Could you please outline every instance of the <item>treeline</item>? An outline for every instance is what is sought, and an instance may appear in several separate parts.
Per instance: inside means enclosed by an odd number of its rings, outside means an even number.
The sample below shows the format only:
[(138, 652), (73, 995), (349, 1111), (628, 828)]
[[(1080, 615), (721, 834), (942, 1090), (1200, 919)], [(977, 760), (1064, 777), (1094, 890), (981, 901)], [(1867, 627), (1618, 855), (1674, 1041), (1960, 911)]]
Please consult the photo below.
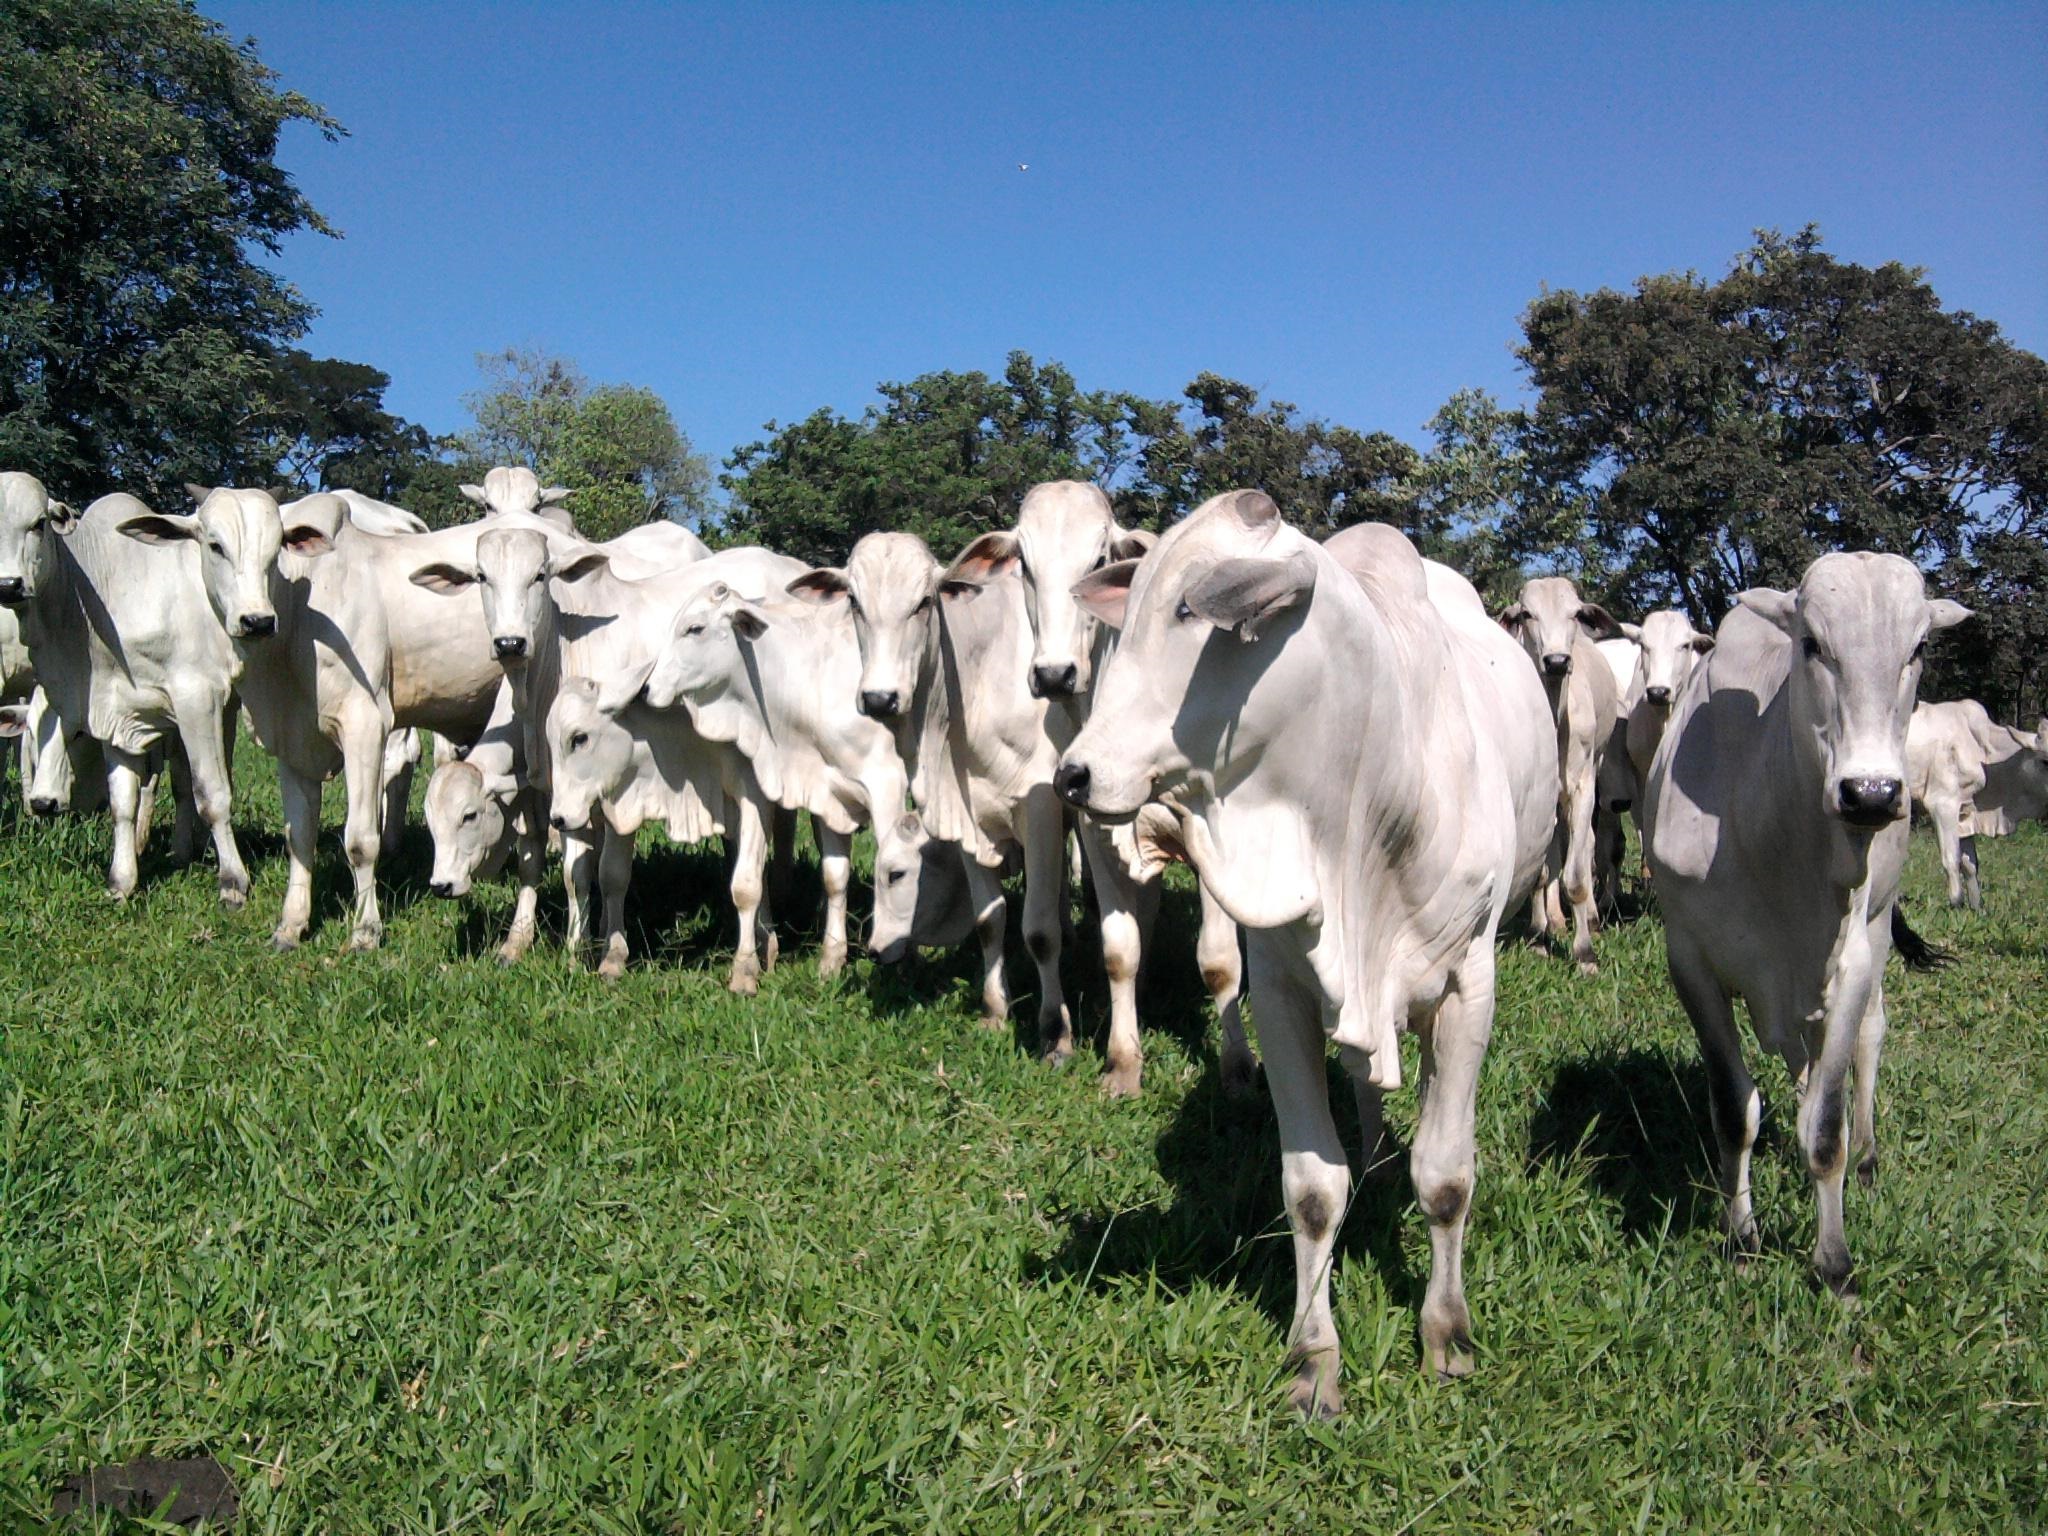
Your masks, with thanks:
[(722, 541), (756, 540), (807, 558), (836, 561), (863, 532), (905, 527), (945, 552), (1012, 519), (1024, 489), (1041, 479), (1078, 476), (1104, 485), (1128, 523), (1159, 529), (1222, 488), (1260, 487), (1301, 527), (1324, 533), (1367, 518), (1393, 523), (1500, 598), (1530, 570), (1563, 570), (1619, 611), (1676, 605), (1710, 628), (1744, 586), (1789, 583), (1820, 550), (1853, 546), (1903, 553), (1980, 616), (1936, 645), (1929, 692), (1976, 695), (2005, 719), (2032, 719), (2048, 702), (2048, 366), (1973, 314), (1945, 309), (1918, 269), (1845, 263), (1826, 252), (1816, 231), (1759, 234), (1721, 276), (1647, 275), (1626, 291), (1543, 292), (1520, 318), (1525, 407), (1462, 391), (1431, 418), (1426, 445), (1331, 422), (1211, 372), (1168, 401), (1132, 394), (1015, 352), (999, 374), (943, 371), (885, 384), (857, 417), (825, 407), (733, 450), (717, 480), (652, 390), (589, 381), (567, 360), (512, 350), (484, 358), (466, 432), (440, 438), (384, 409), (387, 375), (369, 364), (314, 357), (299, 348), (314, 307), (256, 260), (296, 229), (335, 234), (274, 161), (283, 126), (304, 121), (334, 139), (341, 126), (178, 0), (16, 0), (0, 10), (0, 459), (77, 498), (120, 487), (168, 504), (184, 480), (363, 490), (440, 522), (467, 515), (455, 487), (492, 462), (524, 463), (573, 490), (578, 521), (597, 537), (650, 518), (684, 517)]

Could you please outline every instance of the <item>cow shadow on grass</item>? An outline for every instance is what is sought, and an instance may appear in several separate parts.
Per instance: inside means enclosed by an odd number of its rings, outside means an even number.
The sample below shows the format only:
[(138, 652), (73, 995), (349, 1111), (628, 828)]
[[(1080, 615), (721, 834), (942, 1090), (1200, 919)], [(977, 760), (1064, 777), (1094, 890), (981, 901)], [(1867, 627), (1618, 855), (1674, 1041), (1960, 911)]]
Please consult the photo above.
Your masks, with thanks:
[[(1061, 1206), (1055, 1190), (1047, 1216), (1065, 1229), (1053, 1253), (1026, 1259), (1025, 1277), (1034, 1282), (1076, 1283), (1099, 1292), (1124, 1279), (1143, 1277), (1173, 1295), (1186, 1295), (1200, 1285), (1224, 1285), (1247, 1297), (1283, 1335), (1294, 1315), (1293, 1243), (1281, 1193), (1279, 1132), (1262, 1089), (1252, 1101), (1234, 1100), (1223, 1087), (1220, 1063), (1212, 1052), (1201, 1077), (1154, 1146), (1159, 1170), (1174, 1190), (1170, 1203), (1117, 1212)], [(1417, 1218), (1403, 1148), (1381, 1153), (1382, 1160), (1364, 1177), (1354, 1097), (1348, 1078), (1333, 1058), (1327, 1077), (1332, 1106), (1355, 1184), (1339, 1236), (1340, 1262), (1374, 1264), (1394, 1305), (1419, 1308), (1427, 1274), (1411, 1267), (1402, 1248), (1403, 1224)]]

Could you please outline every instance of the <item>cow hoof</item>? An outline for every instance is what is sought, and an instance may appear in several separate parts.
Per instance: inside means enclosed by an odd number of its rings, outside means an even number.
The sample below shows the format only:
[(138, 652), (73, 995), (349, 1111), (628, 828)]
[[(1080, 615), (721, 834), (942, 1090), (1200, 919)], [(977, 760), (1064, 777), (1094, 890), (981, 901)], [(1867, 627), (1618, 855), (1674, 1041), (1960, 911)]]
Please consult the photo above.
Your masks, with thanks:
[(1300, 1357), (1289, 1391), (1290, 1404), (1303, 1418), (1316, 1421), (1334, 1420), (1343, 1413), (1342, 1393), (1339, 1385), (1340, 1363), (1337, 1349), (1331, 1348)]
[(246, 885), (232, 885), (224, 883), (219, 886), (219, 901), (224, 908), (231, 911), (241, 911), (246, 905), (248, 897)]
[(1838, 1258), (1820, 1258), (1815, 1265), (1815, 1277), (1846, 1305), (1854, 1305), (1859, 1295), (1852, 1263), (1845, 1252)]
[(271, 941), (272, 949), (278, 953), (288, 953), (296, 950), (300, 947), (301, 939), (299, 935), (285, 930), (278, 930), (273, 933)]
[(821, 979), (830, 979), (840, 974), (845, 968), (847, 952), (844, 946), (829, 946), (821, 950), (819, 962), (819, 974)]
[(1874, 1188), (1877, 1181), (1878, 1163), (1877, 1156), (1873, 1153), (1858, 1163), (1856, 1170), (1856, 1175), (1860, 1186), (1866, 1189)]
[(627, 970), (627, 963), (624, 958), (607, 956), (596, 969), (597, 976), (607, 982), (616, 982), (622, 979)]
[(758, 993), (760, 970), (758, 963), (750, 956), (740, 956), (735, 958), (728, 983), (728, 990), (735, 995), (751, 997)]
[(1041, 1049), (1039, 1059), (1047, 1067), (1056, 1071), (1066, 1069), (1073, 1059), (1074, 1053), (1071, 1041), (1064, 1041), (1045, 1046)]
[(767, 937), (762, 949), (761, 966), (763, 972), (773, 972), (779, 959), (779, 938), (771, 932)]
[(526, 952), (526, 946), (515, 946), (509, 943), (500, 947), (496, 954), (497, 964), (503, 968), (509, 968), (518, 964)]
[(1100, 1081), (1101, 1090), (1106, 1097), (1112, 1099), (1137, 1098), (1140, 1094), (1140, 1070), (1135, 1067), (1123, 1068), (1114, 1068), (1104, 1073)]
[(1578, 963), (1578, 970), (1582, 977), (1593, 978), (1599, 975), (1599, 966), (1597, 960), (1581, 959)]
[(1009, 1032), (1010, 1026), (1007, 1016), (983, 1012), (977, 1020), (978, 1027), (989, 1032)]
[(382, 938), (382, 930), (380, 925), (361, 925), (354, 930), (344, 948), (344, 953), (362, 953), (375, 950), (381, 946)]
[(124, 904), (128, 902), (133, 895), (134, 887), (130, 886), (124, 888), (110, 883), (106, 888), (108, 897), (115, 902)]

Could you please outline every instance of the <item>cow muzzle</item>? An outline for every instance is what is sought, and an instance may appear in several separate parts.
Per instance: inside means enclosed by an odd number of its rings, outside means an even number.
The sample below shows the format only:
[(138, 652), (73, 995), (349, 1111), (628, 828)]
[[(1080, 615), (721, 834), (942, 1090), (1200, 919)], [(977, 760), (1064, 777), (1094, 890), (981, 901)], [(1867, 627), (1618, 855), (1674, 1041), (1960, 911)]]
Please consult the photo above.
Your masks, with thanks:
[(500, 635), (493, 638), (493, 648), (497, 657), (503, 660), (523, 659), (528, 654), (529, 643), (526, 637), (514, 635)]
[(40, 818), (55, 817), (61, 808), (57, 799), (51, 796), (34, 796), (29, 799), (28, 806), (32, 814)]
[(17, 576), (0, 577), (0, 605), (13, 606), (26, 601), (29, 595), (25, 578)]
[(1647, 701), (1654, 705), (1661, 706), (1669, 706), (1672, 696), (1672, 691), (1669, 687), (1657, 686), (1650, 686), (1645, 688), (1644, 695)]
[(869, 948), (869, 955), (877, 962), (884, 965), (893, 965), (902, 961), (908, 953), (910, 945), (908, 937), (899, 937), (883, 945), (878, 946), (871, 944)]
[(1541, 671), (1546, 677), (1561, 678), (1569, 675), (1572, 665), (1572, 658), (1569, 652), (1546, 653), (1541, 659), (1540, 664)]
[(277, 628), (277, 620), (275, 614), (247, 613), (238, 618), (235, 632), (237, 637), (245, 639), (258, 639), (273, 636)]
[(1064, 759), (1055, 769), (1054, 788), (1062, 799), (1075, 807), (1086, 809), (1092, 784), (1092, 773), (1086, 762)]
[(858, 702), (861, 713), (870, 718), (879, 721), (892, 721), (901, 714), (901, 694), (896, 690), (861, 690)]
[(1888, 777), (1842, 778), (1836, 787), (1841, 817), (1852, 825), (1863, 827), (1882, 827), (1900, 818), (1904, 808), (1903, 788), (1900, 780)]
[(454, 897), (459, 894), (456, 889), (455, 882), (445, 879), (436, 879), (429, 882), (429, 891), (434, 897), (446, 899)]
[(1028, 682), (1030, 694), (1036, 698), (1072, 697), (1078, 690), (1078, 665), (1072, 662), (1033, 665), (1030, 671)]

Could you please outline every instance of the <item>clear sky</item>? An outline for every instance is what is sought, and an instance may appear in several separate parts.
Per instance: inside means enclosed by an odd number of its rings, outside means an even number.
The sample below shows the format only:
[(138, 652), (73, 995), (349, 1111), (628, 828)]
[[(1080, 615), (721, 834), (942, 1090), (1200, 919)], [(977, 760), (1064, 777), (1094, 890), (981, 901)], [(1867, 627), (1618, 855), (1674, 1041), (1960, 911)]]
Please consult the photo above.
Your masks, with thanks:
[(1013, 347), (1066, 363), (1082, 384), (1170, 396), (1204, 368), (1239, 378), (1321, 417), (1414, 438), (1442, 399), (1465, 385), (1517, 394), (1516, 317), (1540, 289), (1621, 286), (1650, 271), (1722, 272), (1755, 227), (1818, 224), (1837, 256), (1923, 265), (1944, 301), (1994, 319), (2022, 346), (2048, 353), (2048, 6), (1696, 5), (539, 5), (199, 0), (351, 131), (338, 145), (295, 127), (281, 159), (346, 238), (294, 237), (281, 264), (322, 313), (307, 344), (390, 372), (389, 406), (439, 431), (461, 427), (478, 351), (533, 344), (574, 359), (593, 380), (654, 387), (713, 464), (769, 420), (866, 405), (876, 382), (941, 368), (998, 370)]

